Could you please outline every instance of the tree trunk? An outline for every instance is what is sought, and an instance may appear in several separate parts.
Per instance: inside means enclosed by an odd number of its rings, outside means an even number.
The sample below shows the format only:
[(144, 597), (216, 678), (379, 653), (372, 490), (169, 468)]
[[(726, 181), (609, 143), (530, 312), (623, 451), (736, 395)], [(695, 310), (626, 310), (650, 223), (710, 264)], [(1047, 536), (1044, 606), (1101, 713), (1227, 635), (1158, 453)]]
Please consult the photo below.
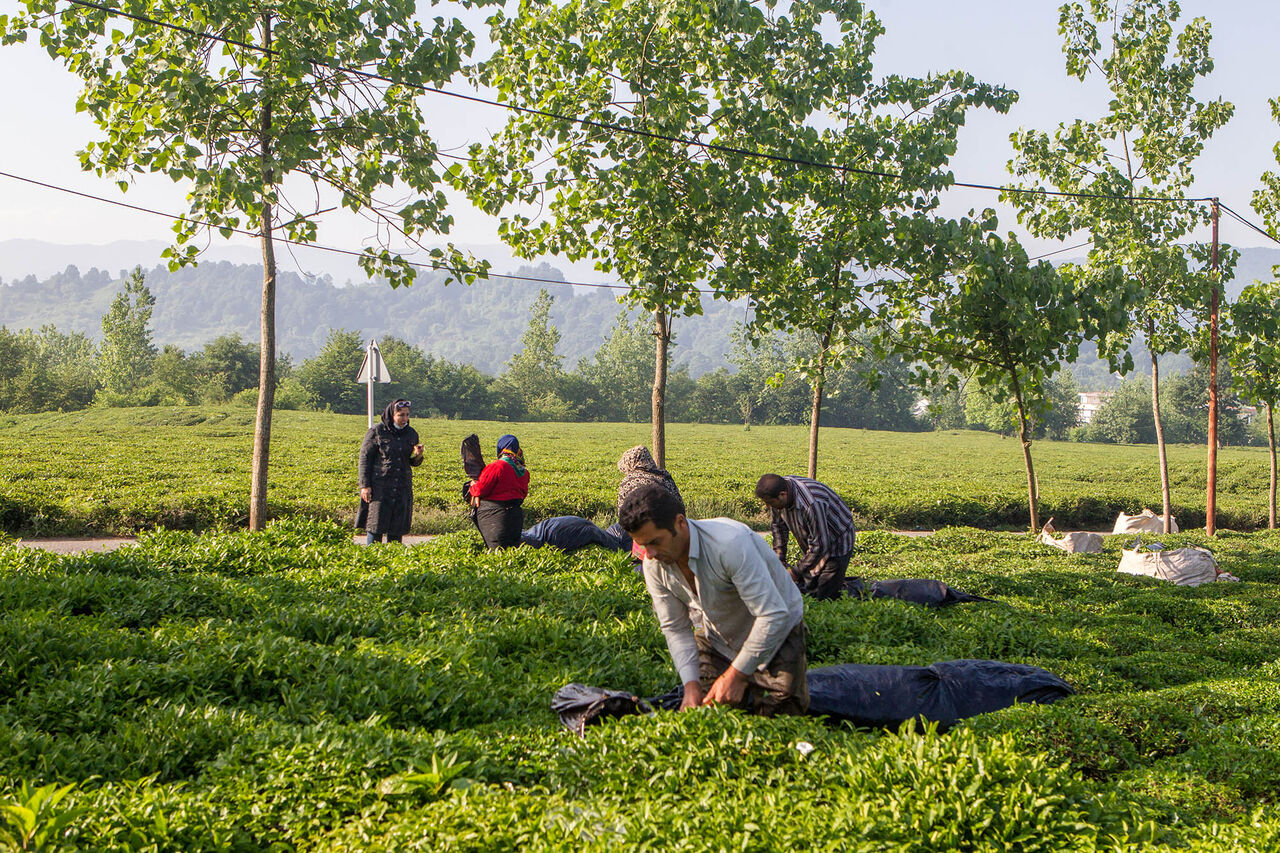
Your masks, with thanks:
[[(262, 108), (260, 138), (264, 201), (260, 218), (263, 277), (260, 323), (260, 351), (259, 382), (252, 465), (249, 525), (251, 530), (262, 530), (267, 520), (267, 491), (272, 415), (275, 385), (275, 319), (276, 267), (273, 242), (273, 207), (265, 197), (274, 185), (274, 172), (271, 163), (272, 112), (268, 101)], [(271, 20), (268, 16), (263, 19), (264, 46), (269, 49), (271, 44)]]
[(816, 373), (812, 387), (813, 391), (810, 426), (808, 461), (807, 476), (811, 479), (817, 479), (817, 457), (821, 410), (825, 381), (825, 372), (828, 352), (834, 326), (834, 320), (827, 328), (823, 336)]
[(1016, 372), (1012, 372), (1012, 379), (1019, 420), (1019, 431), (1027, 479), (1031, 533), (1038, 533), (1040, 526), (1038, 519), (1038, 492), (1031, 453), (1031, 440), (1029, 423), (1025, 413), (1025, 406)]
[(1269, 529), (1276, 529), (1277, 459), (1276, 444), (1272, 405), (1267, 403), (1267, 423), (1269, 443), (1269, 468), (1270, 472), (1269, 485)]
[[(1164, 438), (1159, 399), (1159, 382), (1158, 359), (1153, 350), (1152, 355), (1152, 405), (1157, 442), (1162, 495), (1162, 507), (1164, 530), (1166, 534), (1171, 533), (1171, 501), (1166, 447)], [(1148, 324), (1148, 343), (1150, 344), (1154, 325)]]
[(670, 327), (665, 308), (660, 307), (655, 312), (655, 371), (652, 392), (652, 454), (658, 466), (665, 469), (665, 391), (667, 379), (668, 351), (670, 336)]

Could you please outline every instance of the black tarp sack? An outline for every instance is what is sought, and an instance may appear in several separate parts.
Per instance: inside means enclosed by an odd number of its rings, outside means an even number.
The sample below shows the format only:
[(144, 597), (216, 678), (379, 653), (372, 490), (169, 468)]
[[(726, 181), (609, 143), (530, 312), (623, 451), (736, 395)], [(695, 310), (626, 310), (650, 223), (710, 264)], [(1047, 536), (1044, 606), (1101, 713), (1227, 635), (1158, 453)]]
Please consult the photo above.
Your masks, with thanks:
[(469, 480), (478, 479), (485, 466), (478, 436), (473, 433), (465, 438), (461, 444), (461, 457), (464, 471)]
[(858, 576), (844, 580), (844, 592), (851, 597), (868, 598), (890, 598), (931, 607), (940, 607), (960, 603), (993, 600), (956, 589), (941, 581), (930, 579), (899, 579), (875, 581), (868, 583)]
[(1016, 703), (1052, 703), (1076, 692), (1058, 676), (1038, 667), (997, 661), (964, 659), (942, 662), (927, 666), (845, 664), (809, 670), (807, 681), (810, 697), (809, 714), (846, 720), (858, 726), (892, 729), (913, 718), (938, 723), (939, 730), (947, 730), (958, 720), (1006, 708)]
[(569, 553), (594, 544), (610, 550), (630, 552), (632, 539), (626, 535), (619, 536), (599, 527), (587, 519), (575, 516), (559, 516), (540, 521), (521, 534), (521, 542), (536, 548), (549, 546)]
[(478, 437), (474, 432), (462, 440), (460, 450), (462, 463), (467, 479), (461, 484), (461, 493), (463, 501), (468, 504), (470, 521), (478, 527), (477, 508), (471, 504), (470, 485), (471, 481), (478, 479), (484, 468), (485, 464)]
[(602, 718), (613, 718), (653, 712), (653, 710), (645, 700), (624, 691), (616, 691), (574, 683), (565, 686), (558, 690), (552, 700), (551, 707), (566, 728), (581, 736), (587, 726), (598, 723)]

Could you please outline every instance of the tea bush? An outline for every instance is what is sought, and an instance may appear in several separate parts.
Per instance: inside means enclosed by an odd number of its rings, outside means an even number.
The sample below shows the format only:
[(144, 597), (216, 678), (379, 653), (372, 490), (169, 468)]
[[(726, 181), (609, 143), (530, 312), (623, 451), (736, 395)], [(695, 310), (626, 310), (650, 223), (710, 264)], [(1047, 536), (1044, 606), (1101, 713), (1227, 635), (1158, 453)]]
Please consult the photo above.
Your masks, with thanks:
[[(0, 423), (0, 529), (29, 536), (132, 532), (160, 527), (198, 529), (243, 527), (247, 520), (253, 411), (241, 408), (157, 407), (11, 416)], [(860, 527), (907, 529), (964, 525), (1020, 529), (1026, 524), (1025, 477), (1017, 445), (993, 434), (972, 432), (898, 433), (829, 428), (823, 432), (819, 477), (836, 488), (853, 510)], [(615, 462), (627, 448), (650, 440), (647, 424), (520, 424), (421, 419), (414, 420), (425, 446), (425, 461), (415, 474), (415, 532), (443, 532), (467, 526), (458, 490), (463, 479), (458, 448), (463, 437), (476, 431), (490, 456), (497, 436), (510, 431), (520, 436), (534, 478), (526, 508), (529, 521), (567, 513), (611, 522), (620, 475)], [(767, 520), (753, 492), (757, 477), (768, 470), (789, 474), (803, 470), (808, 445), (805, 427), (736, 427), (671, 424), (668, 431), (668, 462), (694, 517), (731, 516), (762, 527)], [(274, 421), (269, 511), (277, 517), (352, 521), (356, 507), (356, 458), (367, 420), (358, 416), (282, 410)], [(1161, 505), (1155, 452), (1152, 447), (1043, 442), (1034, 447), (1043, 518), (1053, 515), (1061, 528), (1109, 529), (1117, 513)], [(1266, 524), (1267, 461), (1263, 448), (1224, 448), (1220, 455), (1218, 526), (1248, 530)], [(1169, 453), (1175, 511), (1183, 528), (1203, 525), (1204, 448), (1171, 445)]]
[[(808, 718), (760, 720), (722, 709), (622, 719), (591, 729), (581, 740), (562, 730), (547, 705), (554, 690), (572, 680), (657, 695), (676, 680), (643, 585), (625, 557), (592, 549), (572, 556), (545, 549), (485, 553), (475, 533), (451, 533), (425, 545), (360, 547), (336, 524), (291, 517), (260, 533), (158, 531), (115, 553), (64, 556), (0, 545), (0, 804), (37, 803), (46, 844), (98, 850), (491, 850), (495, 849), (856, 850), (1270, 849), (1280, 840), (1275, 804), (1280, 782), (1280, 604), (1276, 533), (1230, 534), (1208, 543), (1242, 583), (1184, 589), (1115, 573), (1120, 537), (1108, 537), (1104, 554), (1072, 557), (1018, 535), (952, 528), (923, 539), (864, 533), (850, 571), (870, 578), (928, 576), (999, 600), (936, 611), (887, 600), (808, 603), (811, 666), (855, 662), (923, 664), (952, 658), (991, 657), (1043, 666), (1071, 681), (1080, 694), (1051, 706), (1021, 706), (966, 721), (953, 730), (865, 731)], [(0, 824), (0, 846), (17, 843), (13, 824)], [(1170, 544), (1206, 541), (1193, 532), (1169, 538)]]

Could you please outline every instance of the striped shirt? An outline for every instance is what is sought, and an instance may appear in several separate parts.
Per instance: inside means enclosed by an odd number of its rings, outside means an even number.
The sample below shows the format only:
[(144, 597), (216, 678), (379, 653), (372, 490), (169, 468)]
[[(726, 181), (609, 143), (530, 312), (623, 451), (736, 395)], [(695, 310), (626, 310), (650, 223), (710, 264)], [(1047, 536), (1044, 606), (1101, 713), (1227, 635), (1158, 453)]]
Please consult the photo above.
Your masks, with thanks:
[(794, 535), (803, 553), (796, 567), (799, 572), (816, 565), (823, 557), (834, 557), (850, 555), (854, 549), (855, 529), (851, 512), (842, 500), (829, 486), (812, 479), (796, 476), (785, 476), (786, 488), (793, 505), (780, 510), (772, 510), (771, 527), (773, 549), (785, 564), (789, 533)]

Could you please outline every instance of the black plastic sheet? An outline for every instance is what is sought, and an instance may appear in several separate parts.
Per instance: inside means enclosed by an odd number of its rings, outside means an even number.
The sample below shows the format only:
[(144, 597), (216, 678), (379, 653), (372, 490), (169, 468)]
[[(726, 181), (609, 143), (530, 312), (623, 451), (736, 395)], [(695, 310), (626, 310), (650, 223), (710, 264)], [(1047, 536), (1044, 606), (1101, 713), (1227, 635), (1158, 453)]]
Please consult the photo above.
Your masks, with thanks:
[(652, 708), (642, 699), (630, 693), (574, 683), (561, 688), (552, 699), (551, 707), (566, 727), (579, 735), (583, 735), (586, 727), (597, 723), (604, 719), (652, 712)]
[(960, 603), (993, 600), (954, 588), (943, 582), (931, 579), (897, 579), (873, 581), (869, 583), (858, 577), (845, 579), (844, 590), (848, 596), (864, 598), (890, 598), (931, 607), (940, 607)]

